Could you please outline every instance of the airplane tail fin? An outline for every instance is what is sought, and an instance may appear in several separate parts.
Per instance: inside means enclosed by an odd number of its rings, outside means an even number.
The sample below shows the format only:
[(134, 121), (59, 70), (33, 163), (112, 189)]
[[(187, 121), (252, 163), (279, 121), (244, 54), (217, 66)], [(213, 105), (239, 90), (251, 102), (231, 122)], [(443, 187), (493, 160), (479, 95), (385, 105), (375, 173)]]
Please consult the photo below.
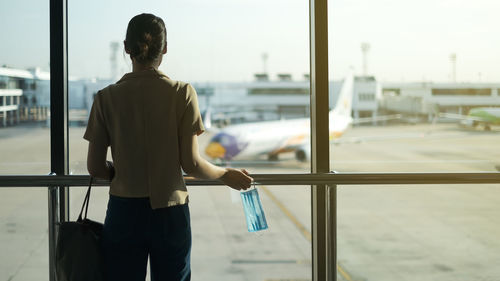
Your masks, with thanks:
[(212, 128), (212, 124), (211, 115), (212, 115), (211, 108), (209, 107), (203, 112), (202, 113), (202, 118), (205, 129), (209, 130), (210, 129)]
[(354, 75), (351, 69), (344, 80), (342, 87), (340, 91), (339, 97), (333, 110), (331, 111), (337, 115), (340, 115), (348, 117), (351, 117), (352, 108), (353, 94)]

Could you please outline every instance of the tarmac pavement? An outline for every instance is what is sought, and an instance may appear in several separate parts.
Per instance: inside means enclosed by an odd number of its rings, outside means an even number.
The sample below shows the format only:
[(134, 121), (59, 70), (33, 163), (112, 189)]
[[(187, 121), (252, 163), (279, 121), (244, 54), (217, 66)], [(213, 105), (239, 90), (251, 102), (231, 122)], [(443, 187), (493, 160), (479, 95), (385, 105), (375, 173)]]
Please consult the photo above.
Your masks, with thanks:
[[(500, 280), (500, 185), (405, 185), (401, 186), (338, 186), (338, 241), (339, 280), (440, 280), (489, 281)], [(259, 189), (270, 228), (258, 234), (247, 232), (239, 195), (225, 187), (201, 187), (189, 186), (193, 238), (192, 263), (193, 280), (246, 280), (250, 281), (311, 280), (310, 205), (310, 188), (306, 186), (266, 186)], [(494, 130), (490, 132), (460, 129), (454, 124), (437, 124), (352, 128), (331, 147), (332, 169), (344, 172), (422, 172), (495, 171), (495, 166), (500, 165), (500, 132)], [(48, 281), (47, 188), (0, 188), (0, 281)], [(49, 132), (46, 128), (24, 127), (0, 128), (0, 174), (46, 174), (50, 168)], [(290, 153), (277, 163), (251, 162), (237, 164), (255, 173), (297, 173), (308, 172), (309, 164), (297, 162)], [(85, 174), (87, 142), (81, 139), (83, 128), (70, 128), (70, 167), (74, 174)], [(94, 188), (88, 217), (103, 221), (107, 201), (107, 188)], [(71, 213), (74, 220), (81, 205), (86, 187), (78, 187), (71, 190)], [(202, 144), (207, 141), (205, 137), (199, 140)]]

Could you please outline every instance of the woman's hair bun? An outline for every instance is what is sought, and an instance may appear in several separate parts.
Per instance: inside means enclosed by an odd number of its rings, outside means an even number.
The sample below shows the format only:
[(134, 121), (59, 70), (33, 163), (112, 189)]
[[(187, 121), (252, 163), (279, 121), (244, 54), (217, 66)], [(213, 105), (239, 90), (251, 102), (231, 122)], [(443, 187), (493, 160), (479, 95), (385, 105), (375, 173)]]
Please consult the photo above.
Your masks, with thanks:
[(146, 32), (143, 37), (144, 37), (144, 41), (147, 42), (151, 42), (153, 38), (151, 34), (152, 33)]
[(140, 63), (144, 64), (149, 63), (159, 58), (166, 44), (166, 31), (164, 23), (162, 19), (151, 14), (140, 14), (131, 19), (128, 25), (125, 43), (125, 47), (130, 54), (130, 56)]

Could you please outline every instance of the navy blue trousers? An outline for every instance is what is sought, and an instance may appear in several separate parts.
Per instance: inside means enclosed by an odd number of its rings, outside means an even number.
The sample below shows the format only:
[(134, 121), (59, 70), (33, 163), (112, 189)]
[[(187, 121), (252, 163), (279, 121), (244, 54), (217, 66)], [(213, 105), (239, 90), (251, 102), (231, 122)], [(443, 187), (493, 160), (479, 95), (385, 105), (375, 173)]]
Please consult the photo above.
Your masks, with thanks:
[(110, 195), (103, 231), (103, 244), (106, 274), (106, 281), (144, 281), (147, 273), (147, 261), (149, 255), (150, 261), (150, 272), (152, 281), (189, 281), (191, 273), (190, 267), (191, 235), (189, 208), (187, 204), (152, 210), (148, 198), (124, 198)]

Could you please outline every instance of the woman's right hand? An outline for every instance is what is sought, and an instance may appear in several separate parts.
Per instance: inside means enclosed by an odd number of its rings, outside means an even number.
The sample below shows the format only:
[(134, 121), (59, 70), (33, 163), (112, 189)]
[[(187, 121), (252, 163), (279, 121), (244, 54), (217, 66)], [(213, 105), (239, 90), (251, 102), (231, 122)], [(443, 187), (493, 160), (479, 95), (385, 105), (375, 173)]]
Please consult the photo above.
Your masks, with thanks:
[(249, 175), (248, 171), (244, 169), (242, 169), (226, 168), (226, 172), (224, 174), (220, 179), (222, 181), (228, 186), (236, 190), (244, 190), (249, 189), (253, 180)]

